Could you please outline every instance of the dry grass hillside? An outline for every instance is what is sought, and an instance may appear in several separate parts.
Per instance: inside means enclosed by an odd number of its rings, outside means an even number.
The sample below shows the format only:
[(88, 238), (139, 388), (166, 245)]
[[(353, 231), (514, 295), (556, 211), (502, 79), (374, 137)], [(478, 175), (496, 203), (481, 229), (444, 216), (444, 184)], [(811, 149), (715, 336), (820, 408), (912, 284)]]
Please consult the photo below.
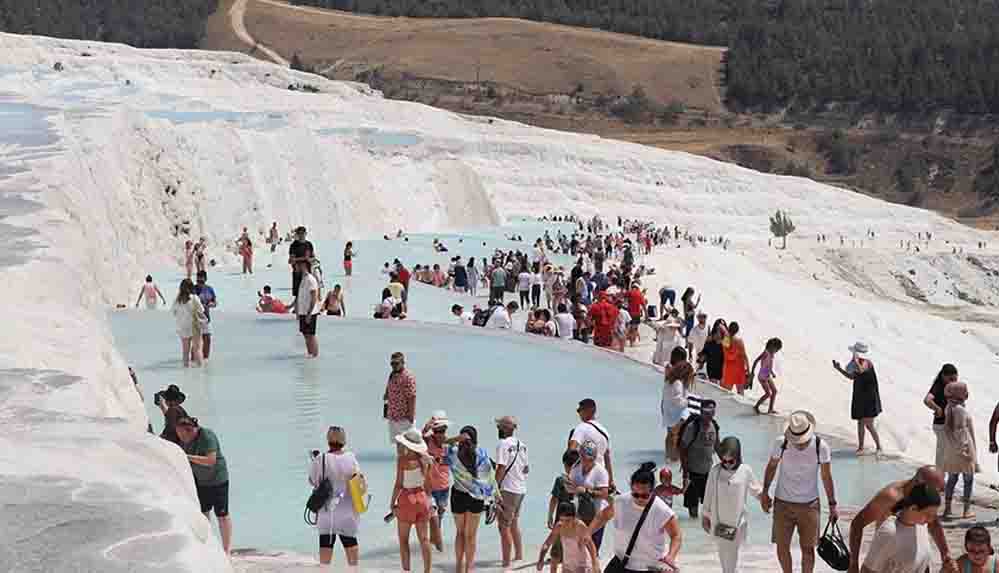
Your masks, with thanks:
[(690, 107), (716, 112), (723, 108), (718, 88), (723, 49), (657, 41), (619, 34), (513, 19), (419, 19), (378, 17), (292, 6), (271, 0), (248, 0), (245, 12), (245, 25), (252, 37), (289, 59), (297, 52), (308, 63), (324, 71), (332, 67), (335, 78), (350, 79), (367, 69), (379, 68), (386, 76), (402, 75), (464, 83), (487, 82), (497, 87), (536, 95), (573, 93), (580, 85), (586, 93), (627, 95), (640, 84), (651, 99), (661, 103), (678, 101)]
[[(999, 136), (991, 127), (941, 126), (933, 117), (924, 118), (923, 125), (867, 127), (856, 118), (790, 118), (733, 114), (724, 108), (721, 87), (723, 49), (658, 41), (601, 31), (511, 19), (422, 19), (379, 17), (289, 5), (278, 0), (219, 0), (219, 8), (208, 22), (203, 48), (240, 51), (273, 61), (298, 56), (305, 66), (330, 78), (367, 82), (390, 98), (416, 101), (462, 113), (494, 116), (548, 128), (589, 133), (669, 149), (709, 156), (766, 172), (805, 176), (896, 202), (933, 209), (973, 225), (996, 229), (999, 224), (999, 199), (979, 196), (973, 188), (977, 177), (989, 165), (990, 149)], [(835, 129), (844, 135), (838, 154), (849, 158), (847, 169), (824, 143)], [(647, 99), (640, 107), (629, 104), (634, 86), (642, 86)], [(909, 173), (904, 187), (899, 172)]]

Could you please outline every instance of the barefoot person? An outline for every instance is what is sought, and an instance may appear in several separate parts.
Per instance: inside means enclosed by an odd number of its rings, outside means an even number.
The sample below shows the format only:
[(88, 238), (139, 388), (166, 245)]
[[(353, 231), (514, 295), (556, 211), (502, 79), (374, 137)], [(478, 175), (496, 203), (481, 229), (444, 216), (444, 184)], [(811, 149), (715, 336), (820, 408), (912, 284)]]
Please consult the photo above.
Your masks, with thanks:
[(322, 312), (325, 312), (327, 316), (346, 317), (346, 310), (344, 298), (341, 285), (337, 284), (327, 295), (322, 306)]
[[(754, 406), (755, 413), (760, 414), (760, 407), (769, 399), (768, 414), (776, 414), (774, 407), (777, 394), (777, 389), (775, 383), (776, 375), (774, 369), (774, 360), (776, 355), (782, 348), (782, 341), (777, 338), (771, 338), (766, 344), (764, 351), (757, 357), (752, 366), (748, 377), (749, 381), (754, 377), (757, 365), (761, 365), (758, 380), (764, 393)], [(732, 325), (737, 327), (737, 323)]]
[(183, 279), (180, 284), (177, 296), (173, 304), (171, 311), (175, 319), (176, 331), (181, 342), (182, 352), (182, 361), (184, 368), (188, 368), (193, 359), (195, 366), (201, 366), (202, 361), (201, 348), (201, 328), (207, 321), (202, 303), (194, 291), (194, 285), (190, 279)]
[(614, 558), (621, 562), (625, 571), (644, 571), (661, 570), (663, 564), (669, 567), (666, 571), (671, 571), (677, 568), (678, 555), (682, 545), (682, 533), (676, 514), (663, 501), (653, 494), (655, 483), (654, 464), (648, 461), (632, 474), (630, 482), (630, 492), (616, 497), (597, 517), (590, 529), (603, 528), (606, 523), (614, 521)]
[(744, 343), (739, 334), (740, 329), (737, 322), (731, 322), (728, 326), (728, 338), (722, 343), (724, 350), (724, 366), (721, 386), (728, 390), (736, 390), (740, 395), (744, 394), (745, 387), (750, 371), (749, 365)]
[(212, 347), (213, 337), (211, 314), (211, 309), (216, 308), (218, 303), (215, 291), (212, 287), (207, 284), (207, 273), (204, 271), (198, 271), (197, 276), (197, 281), (194, 291), (204, 307), (205, 320), (201, 329), (201, 348), (203, 359), (206, 362), (210, 359)]
[(870, 432), (876, 447), (876, 454), (881, 453), (882, 449), (879, 435), (874, 424), (874, 419), (881, 413), (882, 409), (877, 377), (874, 365), (866, 356), (869, 351), (868, 346), (862, 342), (858, 342), (848, 348), (854, 355), (844, 369), (837, 360), (832, 362), (835, 370), (848, 379), (853, 380), (853, 389), (851, 407), (851, 418), (857, 421), (858, 443), (857, 454), (861, 456), (864, 452), (865, 436), (865, 430)]
[[(856, 515), (851, 522), (848, 536), (851, 560), (849, 573), (860, 573), (861, 548), (864, 528), (872, 523), (880, 524), (892, 515), (894, 507), (910, 494), (917, 485), (925, 484), (937, 490), (943, 489), (945, 484), (944, 475), (934, 466), (922, 466), (911, 479), (890, 483), (877, 493)], [(933, 520), (928, 523), (928, 531), (942, 557), (944, 573), (956, 573), (954, 562), (945, 538), (944, 532), (939, 520)]]
[(411, 555), (409, 543), (410, 531), (415, 528), (420, 545), (425, 573), (430, 573), (432, 565), (432, 557), (429, 535), (431, 481), (431, 460), (427, 455), (427, 446), (419, 430), (411, 428), (395, 437), (397, 448), (396, 478), (391, 500), (393, 514), (396, 518), (401, 563), (403, 572), (411, 572)]
[(746, 541), (748, 530), (748, 499), (750, 495), (759, 499), (762, 488), (750, 466), (743, 464), (740, 441), (735, 437), (726, 437), (718, 447), (719, 463), (713, 467), (708, 476), (702, 521), (702, 526), (706, 533), (714, 537), (716, 542), (723, 573), (737, 573), (739, 569), (739, 555), (741, 547)]
[(518, 426), (517, 420), (512, 416), (505, 416), (495, 420), (497, 427), (499, 442), (496, 447), (496, 478), (502, 499), (497, 519), (501, 542), (502, 563), (505, 570), (514, 561), (521, 561), (523, 557), (523, 544), (519, 520), (522, 504), (527, 491), (527, 479), (529, 471), (528, 447), (518, 438), (514, 436)]
[(595, 545), (590, 537), (588, 525), (578, 518), (575, 505), (570, 502), (560, 502), (557, 507), (557, 520), (554, 524), (550, 533), (541, 547), (536, 567), (538, 571), (543, 570), (545, 557), (549, 549), (554, 547), (557, 542), (561, 549), (558, 558), (561, 563), (563, 573), (598, 573), (601, 569)]
[(931, 542), (928, 533), (928, 524), (936, 521), (941, 499), (937, 490), (925, 484), (918, 484), (905, 497), (892, 508), (892, 515), (878, 526), (862, 564), (861, 573), (893, 573), (926, 571), (932, 563)]
[(227, 556), (231, 553), (232, 524), (229, 512), (229, 477), (226, 460), (222, 452), (218, 438), (212, 430), (200, 427), (197, 418), (185, 417), (177, 421), (177, 433), (192, 468), (198, 499), (205, 518), (210, 520), (210, 512), (214, 511), (218, 524), (224, 552)]
[(328, 452), (314, 457), (309, 473), (309, 483), (313, 488), (319, 485), (324, 479), (328, 479), (332, 487), (330, 501), (317, 513), (316, 526), (319, 535), (320, 565), (331, 564), (336, 540), (338, 536), (346, 554), (348, 565), (352, 568), (356, 568), (359, 560), (359, 550), (357, 536), (360, 518), (350, 500), (348, 481), (361, 470), (354, 454), (346, 450), (347, 437), (344, 429), (338, 426), (331, 426), (327, 433)]
[(164, 305), (168, 304), (159, 288), (153, 281), (151, 275), (147, 275), (144, 284), (141, 286), (139, 295), (135, 305), (137, 309), (144, 296), (146, 300), (146, 308), (149, 310), (157, 309), (158, 303), (157, 297)]
[(343, 258), (343, 264), (345, 275), (349, 277), (352, 276), (353, 263), (353, 259), (356, 254), (353, 248), (353, 243), (349, 240), (344, 247)]
[(453, 481), (451, 493), (451, 509), (454, 516), (456, 531), (455, 539), (456, 573), (467, 573), (475, 569), (475, 560), (477, 549), (477, 535), (482, 514), (487, 501), (499, 502), (495, 499), (498, 490), (492, 465), (487, 452), (478, 445), (476, 428), (465, 425), (457, 437), (448, 440), (449, 446), (446, 457)]
[(299, 260), (296, 264), (300, 277), (299, 287), (295, 294), (295, 310), (299, 324), (299, 330), (305, 341), (308, 358), (316, 358), (319, 354), (318, 340), (316, 335), (317, 331), (318, 317), (320, 310), (318, 280), (311, 274), (312, 264), (307, 260)]
[(445, 461), (446, 433), (450, 423), (445, 412), (441, 410), (433, 413), (431, 419), (424, 425), (423, 434), (428, 449), (427, 453), (432, 458), (431, 477), (431, 493), (433, 504), (433, 510), (430, 522), (430, 538), (432, 543), (438, 551), (443, 551), (443, 542), (441, 521), (446, 510), (450, 495), (451, 482), (449, 469)]
[[(777, 547), (777, 556), (783, 573), (791, 573), (793, 567), (790, 544), (797, 529), (801, 551), (801, 573), (813, 573), (815, 564), (815, 550), (818, 544), (821, 513), (819, 490), (820, 476), (825, 490), (829, 508), (829, 522), (836, 521), (839, 516), (831, 467), (831, 453), (828, 444), (815, 434), (815, 418), (810, 412), (796, 411), (791, 413), (783, 436), (777, 439), (765, 472), (763, 493), (760, 498), (761, 506), (765, 513), (773, 512), (772, 541)], [(776, 491), (773, 499), (769, 492), (776, 475)]]
[(989, 532), (984, 526), (975, 526), (966, 531), (964, 542), (965, 552), (957, 561), (958, 570), (962, 573), (995, 573), (999, 571), (999, 567)]

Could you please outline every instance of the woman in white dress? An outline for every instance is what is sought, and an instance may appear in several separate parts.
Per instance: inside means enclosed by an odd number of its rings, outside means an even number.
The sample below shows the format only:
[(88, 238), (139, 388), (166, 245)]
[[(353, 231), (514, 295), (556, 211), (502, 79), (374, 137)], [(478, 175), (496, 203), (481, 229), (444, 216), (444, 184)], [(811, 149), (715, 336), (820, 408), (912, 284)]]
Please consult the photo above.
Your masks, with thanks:
[(356, 570), (359, 558), (359, 550), (357, 536), (360, 517), (355, 510), (348, 486), (349, 480), (361, 471), (354, 453), (346, 451), (347, 436), (344, 429), (337, 426), (331, 426), (327, 434), (328, 452), (317, 456), (313, 460), (309, 473), (309, 484), (315, 488), (324, 479), (328, 479), (332, 487), (332, 494), (328, 502), (318, 513), (316, 525), (319, 534), (320, 564), (331, 564), (335, 541), (338, 536), (343, 545), (349, 566), (352, 570)]
[(740, 548), (746, 542), (748, 522), (747, 507), (746, 503), (749, 495), (758, 498), (762, 492), (762, 485), (757, 479), (751, 467), (742, 463), (741, 444), (737, 437), (727, 437), (719, 444), (718, 453), (720, 462), (713, 467), (709, 473), (706, 486), (702, 519), (702, 526), (707, 533), (715, 538), (723, 573), (734, 573), (738, 571)]
[(175, 319), (176, 330), (181, 342), (183, 367), (189, 368), (193, 359), (195, 366), (201, 366), (202, 360), (201, 348), (202, 328), (207, 322), (207, 317), (199, 297), (194, 294), (194, 283), (189, 279), (183, 279), (180, 284), (177, 296), (172, 306), (171, 311)]
[(928, 532), (927, 524), (936, 519), (941, 500), (936, 489), (926, 484), (917, 484), (912, 491), (892, 509), (894, 515), (883, 522), (877, 529), (861, 569), (861, 573), (909, 573), (925, 571), (930, 565), (933, 553), (932, 542)]

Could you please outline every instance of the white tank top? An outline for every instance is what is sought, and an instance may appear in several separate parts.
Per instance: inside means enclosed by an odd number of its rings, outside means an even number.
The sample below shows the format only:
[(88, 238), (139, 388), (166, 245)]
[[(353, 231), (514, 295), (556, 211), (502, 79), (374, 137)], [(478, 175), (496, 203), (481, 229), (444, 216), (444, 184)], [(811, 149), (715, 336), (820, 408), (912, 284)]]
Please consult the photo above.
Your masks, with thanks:
[(420, 468), (414, 469), (403, 469), (402, 489), (416, 489), (423, 488), (424, 484), (424, 475)]

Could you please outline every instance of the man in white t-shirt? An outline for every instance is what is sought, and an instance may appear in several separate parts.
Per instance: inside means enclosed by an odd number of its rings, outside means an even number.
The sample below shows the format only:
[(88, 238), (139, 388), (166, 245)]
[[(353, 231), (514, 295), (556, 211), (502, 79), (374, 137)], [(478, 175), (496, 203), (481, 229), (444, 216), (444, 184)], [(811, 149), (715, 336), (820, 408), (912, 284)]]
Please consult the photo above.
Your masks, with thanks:
[[(831, 453), (828, 445), (815, 434), (815, 417), (807, 411), (796, 411), (791, 414), (783, 437), (777, 439), (765, 473), (764, 486), (760, 501), (764, 512), (769, 513), (772, 505), (774, 512), (771, 541), (777, 545), (777, 556), (784, 573), (791, 573), (793, 565), (790, 550), (790, 545), (793, 534), (797, 528), (802, 556), (802, 573), (813, 573), (815, 561), (815, 549), (818, 544), (821, 512), (818, 482), (821, 475), (829, 506), (829, 521), (835, 521), (839, 517), (831, 468)], [(773, 500), (769, 491), (779, 466), (780, 471)]]
[(320, 312), (319, 289), (318, 281), (311, 273), (312, 263), (307, 260), (300, 260), (296, 266), (302, 277), (295, 295), (295, 311), (299, 321), (299, 329), (305, 340), (308, 358), (316, 358), (319, 354), (318, 340), (316, 336), (318, 317)]
[(687, 346), (688, 356), (692, 357), (692, 360), (698, 356), (703, 349), (709, 335), (709, 328), (707, 324), (707, 314), (702, 310), (698, 310), (697, 315), (697, 322), (690, 331), (687, 337)]
[(486, 328), (501, 329), (512, 329), (512, 315), (519, 309), (518, 302), (512, 301), (505, 306), (500, 305), (496, 306), (492, 312), (486, 324)]
[(581, 421), (572, 431), (569, 438), (568, 449), (573, 450), (578, 450), (581, 444), (589, 441), (593, 443), (597, 450), (596, 460), (603, 465), (607, 472), (609, 481), (609, 485), (612, 492), (616, 490), (615, 486), (611, 459), (610, 440), (609, 433), (604, 426), (596, 420), (596, 403), (593, 399), (587, 398), (579, 402), (577, 412)]
[[(615, 532), (614, 547), (615, 556), (620, 560), (624, 560), (632, 536), (642, 515), (651, 503), (627, 562), (625, 571), (654, 571), (663, 570), (663, 564), (669, 567), (666, 571), (675, 571), (677, 557), (682, 545), (682, 533), (675, 513), (663, 500), (654, 494), (654, 476), (651, 469), (647, 469), (643, 466), (632, 476), (629, 493), (615, 497), (614, 502), (601, 512), (590, 528), (603, 528), (606, 523), (613, 520)], [(667, 538), (670, 542), (667, 551)]]
[(559, 338), (568, 340), (572, 339), (577, 324), (575, 318), (568, 311), (565, 303), (558, 303), (557, 312), (553, 319), (558, 327), (558, 334)]
[(529, 472), (528, 451), (527, 446), (513, 435), (517, 428), (517, 420), (512, 416), (504, 416), (495, 420), (500, 441), (497, 445), (495, 454), (496, 470), (496, 479), (500, 489), (502, 502), (497, 520), (501, 541), (503, 568), (508, 569), (511, 563), (511, 553), (515, 554), (512, 559), (520, 562), (523, 558), (523, 544), (519, 521), (519, 516), (523, 500), (527, 492), (527, 476)]

